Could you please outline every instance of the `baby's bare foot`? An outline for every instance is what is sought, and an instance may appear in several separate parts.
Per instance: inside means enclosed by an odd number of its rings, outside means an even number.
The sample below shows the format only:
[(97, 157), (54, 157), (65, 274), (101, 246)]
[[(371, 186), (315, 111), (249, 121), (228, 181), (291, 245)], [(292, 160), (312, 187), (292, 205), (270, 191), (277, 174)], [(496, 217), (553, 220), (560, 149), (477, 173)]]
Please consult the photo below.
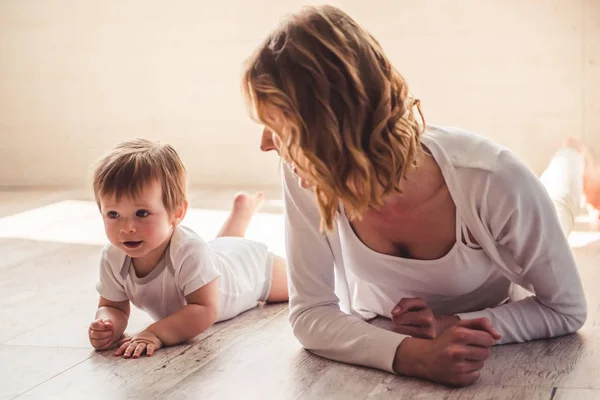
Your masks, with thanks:
[(583, 154), (586, 152), (585, 146), (582, 144), (581, 140), (575, 137), (569, 137), (565, 140), (564, 145), (564, 147), (570, 147), (574, 149)]
[(568, 137), (564, 143), (564, 147), (570, 147), (582, 154), (584, 160), (583, 183), (583, 191), (587, 204), (596, 210), (600, 212), (600, 165), (594, 158), (588, 148), (584, 145), (580, 139), (573, 137)]
[(583, 190), (586, 201), (590, 206), (600, 211), (600, 164), (596, 161), (587, 147), (577, 138), (569, 137), (565, 143), (565, 147), (570, 147), (581, 153), (584, 159), (583, 186)]
[(247, 193), (242, 192), (235, 195), (233, 208), (238, 211), (250, 211), (252, 214), (259, 210), (263, 205), (265, 201), (265, 197), (264, 193), (260, 192), (255, 193), (253, 196)]
[(588, 204), (594, 208), (600, 211), (600, 166), (593, 160), (589, 161), (586, 161), (584, 169), (583, 187), (584, 195)]

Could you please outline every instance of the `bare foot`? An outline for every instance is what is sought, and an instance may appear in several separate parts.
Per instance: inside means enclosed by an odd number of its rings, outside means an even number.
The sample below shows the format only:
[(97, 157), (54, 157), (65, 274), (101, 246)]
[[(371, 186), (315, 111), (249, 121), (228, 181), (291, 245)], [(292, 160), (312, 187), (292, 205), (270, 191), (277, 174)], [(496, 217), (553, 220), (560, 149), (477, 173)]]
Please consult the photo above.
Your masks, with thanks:
[(264, 193), (260, 192), (256, 193), (252, 196), (247, 193), (242, 192), (236, 194), (234, 198), (233, 207), (235, 211), (242, 211), (249, 212), (253, 214), (257, 211), (263, 206), (265, 201), (265, 197)]
[(600, 166), (593, 160), (589, 161), (586, 161), (584, 169), (583, 189), (584, 193), (587, 203), (600, 212)]
[(255, 212), (261, 208), (265, 201), (265, 196), (261, 191), (252, 196), (246, 193), (239, 193), (235, 195), (232, 208), (230, 214), (217, 235), (217, 237), (244, 237), (249, 224)]
[(587, 203), (595, 209), (600, 211), (600, 164), (595, 160), (587, 147), (578, 139), (570, 136), (565, 142), (565, 147), (570, 147), (576, 150), (582, 154), (584, 158), (583, 192)]
[(581, 141), (581, 140), (575, 137), (569, 137), (565, 140), (564, 145), (564, 147), (570, 147), (576, 150), (581, 153), (585, 156), (584, 152), (587, 152), (587, 150)]

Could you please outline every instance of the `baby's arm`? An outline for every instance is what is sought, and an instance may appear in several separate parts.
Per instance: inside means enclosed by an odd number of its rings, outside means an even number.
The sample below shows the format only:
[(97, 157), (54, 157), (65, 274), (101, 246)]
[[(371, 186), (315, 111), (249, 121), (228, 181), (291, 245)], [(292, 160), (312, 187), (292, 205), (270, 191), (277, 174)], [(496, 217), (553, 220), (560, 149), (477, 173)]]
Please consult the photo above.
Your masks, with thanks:
[(161, 347), (179, 344), (193, 338), (203, 332), (217, 321), (218, 313), (218, 277), (210, 282), (186, 296), (187, 305), (180, 310), (161, 320), (154, 323), (143, 331), (123, 340), (120, 347), (114, 354), (120, 356), (138, 358), (145, 352), (149, 357)]
[(91, 345), (97, 350), (106, 350), (112, 347), (120, 339), (126, 329), (130, 312), (130, 307), (129, 300), (119, 302), (115, 302), (108, 300), (101, 296), (99, 302), (98, 309), (96, 313), (96, 320), (91, 323), (89, 329), (89, 337)]
[(147, 330), (155, 334), (166, 346), (179, 344), (193, 338), (203, 332), (217, 321), (218, 313), (218, 277), (185, 297), (188, 304), (179, 311), (149, 326)]

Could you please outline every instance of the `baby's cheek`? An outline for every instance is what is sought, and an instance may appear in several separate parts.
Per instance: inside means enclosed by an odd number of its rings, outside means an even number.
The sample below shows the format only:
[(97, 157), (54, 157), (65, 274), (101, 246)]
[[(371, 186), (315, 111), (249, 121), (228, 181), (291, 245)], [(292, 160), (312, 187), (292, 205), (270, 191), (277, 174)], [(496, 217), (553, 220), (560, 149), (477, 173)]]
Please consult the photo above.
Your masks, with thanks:
[(149, 236), (159, 239), (162, 239), (169, 232), (169, 228), (170, 228), (168, 224), (149, 224), (145, 227), (144, 228), (145, 230)]
[(115, 225), (108, 222), (105, 222), (104, 226), (106, 235), (110, 238), (111, 237), (114, 235), (115, 227), (112, 225)]

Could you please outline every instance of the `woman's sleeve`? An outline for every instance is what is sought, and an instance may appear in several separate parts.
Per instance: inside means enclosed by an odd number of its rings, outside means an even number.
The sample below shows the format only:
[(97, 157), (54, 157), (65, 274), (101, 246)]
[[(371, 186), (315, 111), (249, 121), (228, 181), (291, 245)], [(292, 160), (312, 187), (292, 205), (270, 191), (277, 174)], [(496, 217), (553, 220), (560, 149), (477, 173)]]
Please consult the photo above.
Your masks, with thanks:
[(338, 298), (335, 293), (334, 259), (327, 237), (319, 231), (320, 216), (313, 192), (302, 188), (288, 167), (284, 166), (283, 181), (285, 209), (286, 250), (289, 273), (290, 293), (290, 320), (294, 334), (303, 346), (314, 353), (333, 360), (394, 372), (392, 366), (397, 348), (406, 336), (375, 327), (355, 316), (344, 313), (340, 310)]
[(491, 175), (481, 211), (482, 218), (498, 244), (509, 251), (516, 264), (521, 268), (519, 280), (533, 288), (535, 295), (497, 307), (474, 312), (457, 314), (462, 319), (487, 317), (503, 336), (498, 343), (524, 342), (535, 339), (555, 337), (577, 331), (585, 322), (587, 315), (586, 301), (579, 273), (567, 240), (560, 226), (554, 206), (541, 182), (529, 169), (510, 152), (506, 151), (500, 155), (495, 171)]

